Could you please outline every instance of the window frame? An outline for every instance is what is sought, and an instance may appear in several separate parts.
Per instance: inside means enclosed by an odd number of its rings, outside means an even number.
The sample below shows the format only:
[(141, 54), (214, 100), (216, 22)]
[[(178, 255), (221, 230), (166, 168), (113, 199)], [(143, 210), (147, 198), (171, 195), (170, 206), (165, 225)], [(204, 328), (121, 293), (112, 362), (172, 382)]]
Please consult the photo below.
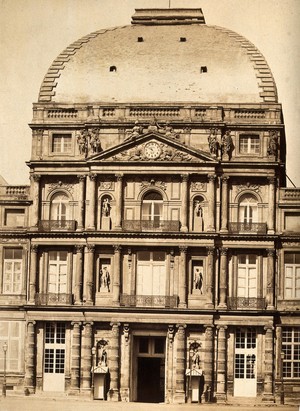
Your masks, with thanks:
[[(22, 295), (24, 277), (23, 272), (24, 266), (24, 262), (23, 249), (20, 247), (5, 247), (3, 250), (3, 262), (2, 285), (2, 295)], [(10, 277), (8, 282), (9, 284), (9, 290), (7, 291), (5, 290), (6, 278), (5, 280), (6, 274), (6, 263), (11, 263), (13, 268), (12, 272), (10, 272), (9, 277)], [(9, 250), (13, 252), (17, 251), (21, 252), (21, 258), (7, 258), (5, 254), (9, 251)], [(18, 285), (19, 283), (17, 291), (13, 291), (14, 288), (15, 278), (19, 274), (19, 280), (17, 281)], [(20, 268), (19, 273), (16, 273), (16, 270), (14, 268), (16, 264), (20, 264)]]
[[(3, 345), (6, 341), (7, 347), (6, 360), (6, 366), (7, 372), (22, 372), (24, 365), (24, 349), (23, 351), (24, 343), (24, 338), (25, 322), (19, 321), (0, 321), (0, 331), (3, 325), (7, 323), (7, 333), (3, 335), (3, 329), (0, 333), (0, 347), (3, 347)], [(0, 369), (3, 370), (3, 362), (4, 356), (3, 349), (0, 349)], [(13, 335), (14, 330), (12, 329), (17, 326), (18, 331), (16, 336)], [(17, 346), (17, 353), (15, 357), (13, 357), (13, 353)], [(12, 365), (14, 361), (15, 365)]]
[[(239, 154), (245, 156), (253, 156), (257, 155), (260, 156), (261, 154), (261, 136), (258, 134), (241, 134), (240, 133), (238, 142), (239, 148)], [(242, 139), (247, 139), (247, 144), (242, 144)], [(258, 143), (257, 145), (257, 143), (253, 145), (254, 148), (252, 149), (252, 143), (255, 139)], [(243, 147), (247, 147), (245, 151)]]
[[(46, 293), (49, 295), (69, 295), (71, 272), (70, 273), (71, 268), (70, 254), (69, 250), (63, 249), (56, 250), (52, 249), (47, 251), (47, 274)], [(55, 276), (55, 291), (50, 291), (50, 286), (52, 283), (50, 276), (52, 275)], [(59, 271), (60, 267), (64, 266), (65, 264), (66, 269), (66, 273), (62, 276), (61, 276)], [(66, 260), (58, 259), (58, 253), (66, 253)], [(53, 266), (56, 265), (56, 272), (51, 274), (50, 264), (51, 266), (51, 261)], [(51, 260), (50, 255), (52, 253), (57, 253), (56, 260)], [(65, 277), (65, 282), (63, 283), (60, 281), (60, 277), (64, 277)], [(61, 286), (64, 285), (65, 287), (65, 291), (61, 291)], [(53, 263), (56, 261), (56, 264)]]
[[(284, 253), (284, 262), (283, 260), (284, 268), (283, 285), (284, 299), (287, 300), (293, 300), (295, 301), (300, 300), (300, 266), (300, 262), (296, 262), (296, 255), (298, 255), (298, 261), (300, 258), (300, 252), (297, 252), (289, 251)], [(291, 268), (292, 270), (292, 274), (291, 279), (292, 285), (291, 287), (287, 287), (287, 268)], [(293, 264), (290, 262), (286, 262), (287, 256), (288, 255), (292, 255), (294, 260)], [(299, 272), (299, 279), (298, 281), (299, 287), (297, 287), (297, 268)], [(288, 289), (291, 289), (291, 296), (288, 296)], [(298, 289), (298, 294), (299, 296), (297, 296), (297, 291)]]
[[(294, 358), (297, 356), (299, 357), (300, 349), (300, 327), (282, 327), (281, 351), (285, 354), (283, 359), (282, 374), (284, 379), (295, 379), (293, 378), (300, 379), (300, 358)], [(297, 332), (298, 336), (296, 342), (295, 334)], [(295, 365), (298, 364), (298, 368), (299, 369), (295, 370)], [(284, 333), (287, 333), (287, 337), (285, 342), (285, 337)]]
[[(70, 156), (74, 155), (74, 142), (73, 133), (58, 130), (51, 133), (50, 142), (49, 152), (51, 156)], [(61, 139), (60, 144), (60, 150), (58, 151), (55, 150), (55, 138), (59, 138), (58, 137)], [(64, 139), (64, 138), (68, 138), (69, 142), (69, 145)], [(69, 149), (65, 150), (67, 146)]]

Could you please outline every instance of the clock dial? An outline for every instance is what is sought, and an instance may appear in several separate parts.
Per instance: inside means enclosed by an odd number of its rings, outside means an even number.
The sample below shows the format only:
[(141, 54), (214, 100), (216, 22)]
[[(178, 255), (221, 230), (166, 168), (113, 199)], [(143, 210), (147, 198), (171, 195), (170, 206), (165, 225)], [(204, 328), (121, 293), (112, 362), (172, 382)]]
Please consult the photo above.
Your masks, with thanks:
[(150, 142), (146, 144), (144, 148), (144, 152), (145, 156), (149, 159), (155, 159), (159, 157), (161, 153), (161, 149), (159, 145), (155, 142)]

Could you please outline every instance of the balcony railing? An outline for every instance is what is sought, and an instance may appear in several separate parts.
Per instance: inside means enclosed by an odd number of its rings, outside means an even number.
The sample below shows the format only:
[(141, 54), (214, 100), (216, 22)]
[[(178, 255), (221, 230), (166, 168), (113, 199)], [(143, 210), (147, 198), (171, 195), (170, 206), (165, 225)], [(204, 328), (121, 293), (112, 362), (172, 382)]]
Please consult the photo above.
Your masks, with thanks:
[(122, 294), (120, 302), (121, 306), (130, 307), (148, 307), (157, 308), (161, 307), (168, 308), (173, 308), (177, 307), (178, 298), (176, 295), (172, 296), (150, 295), (134, 295)]
[(39, 223), (39, 231), (47, 232), (50, 231), (74, 231), (76, 227), (76, 221), (74, 220), (60, 220), (62, 221), (54, 220), (40, 220)]
[(245, 223), (239, 222), (237, 223), (229, 223), (229, 232), (232, 233), (247, 233), (262, 234), (266, 234), (267, 232), (267, 224), (265, 223)]
[(39, 293), (37, 294), (36, 295), (36, 305), (68, 305), (72, 304), (72, 294), (62, 293), (59, 294), (55, 293)]
[(266, 303), (265, 298), (244, 297), (229, 297), (228, 300), (228, 309), (234, 310), (243, 309), (249, 309), (262, 310), (266, 308)]
[(161, 221), (139, 220), (123, 220), (122, 225), (124, 231), (139, 232), (178, 232), (180, 229), (180, 221), (159, 220)]

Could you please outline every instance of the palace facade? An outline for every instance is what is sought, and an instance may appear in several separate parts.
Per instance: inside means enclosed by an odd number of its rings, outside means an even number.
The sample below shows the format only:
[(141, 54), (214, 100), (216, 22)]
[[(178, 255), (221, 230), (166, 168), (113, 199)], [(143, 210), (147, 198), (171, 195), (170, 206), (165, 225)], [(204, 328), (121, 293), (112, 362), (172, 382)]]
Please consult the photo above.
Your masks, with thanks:
[(231, 402), (240, 401), (276, 403), (298, 401), (300, 394), (300, 223), (300, 188), (286, 188), (285, 165), (286, 144), (282, 112), (271, 70), (259, 50), (245, 38), (227, 29), (206, 25), (201, 9), (137, 9), (129, 26), (99, 30), (71, 44), (52, 63), (42, 82), (38, 100), (33, 106), (32, 135), (32, 153), (29, 162), (30, 186), (11, 186), (2, 180), (0, 188), (0, 373), (3, 381), (4, 355), (2, 347), (6, 341), (6, 389), (8, 393), (42, 394), (46, 392), (88, 396), (101, 400), (181, 403), (202, 401)]

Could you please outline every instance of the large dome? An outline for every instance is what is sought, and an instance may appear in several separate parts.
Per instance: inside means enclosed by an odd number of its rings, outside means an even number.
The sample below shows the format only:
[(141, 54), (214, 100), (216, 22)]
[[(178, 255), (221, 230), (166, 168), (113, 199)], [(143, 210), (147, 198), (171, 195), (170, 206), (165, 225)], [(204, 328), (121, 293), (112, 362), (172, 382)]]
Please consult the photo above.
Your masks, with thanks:
[[(200, 103), (252, 103), (277, 102), (276, 86), (270, 70), (264, 58), (254, 45), (241, 36), (229, 30), (219, 27), (205, 25), (204, 19), (187, 17), (182, 9), (171, 15), (172, 10), (167, 9), (162, 12), (169, 16), (169, 20), (157, 20), (157, 10), (137, 10), (132, 25), (101, 30), (86, 36), (67, 47), (53, 62), (43, 81), (39, 96), (39, 102), (68, 103), (112, 102), (127, 103), (175, 102)], [(201, 9), (193, 9), (194, 15), (202, 15)]]

